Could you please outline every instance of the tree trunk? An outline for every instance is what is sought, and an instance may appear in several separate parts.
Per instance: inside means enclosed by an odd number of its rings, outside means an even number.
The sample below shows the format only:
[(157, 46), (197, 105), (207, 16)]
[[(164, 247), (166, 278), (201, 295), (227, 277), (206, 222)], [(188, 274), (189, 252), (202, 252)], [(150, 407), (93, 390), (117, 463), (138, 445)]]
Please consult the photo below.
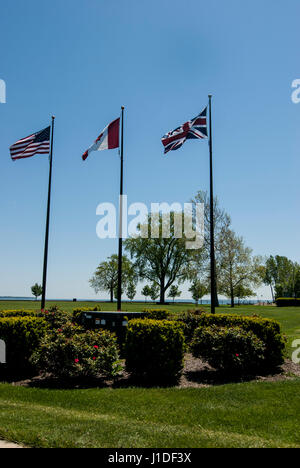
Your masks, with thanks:
[(160, 303), (163, 304), (165, 303), (165, 278), (163, 278), (165, 277), (161, 278), (160, 283)]
[(110, 302), (113, 303), (113, 288), (110, 288)]
[(231, 308), (234, 308), (234, 296), (233, 289), (231, 289)]
[(215, 281), (215, 293), (214, 297), (215, 301), (214, 300), (215, 304), (215, 307), (219, 307), (219, 303), (217, 289), (217, 281)]

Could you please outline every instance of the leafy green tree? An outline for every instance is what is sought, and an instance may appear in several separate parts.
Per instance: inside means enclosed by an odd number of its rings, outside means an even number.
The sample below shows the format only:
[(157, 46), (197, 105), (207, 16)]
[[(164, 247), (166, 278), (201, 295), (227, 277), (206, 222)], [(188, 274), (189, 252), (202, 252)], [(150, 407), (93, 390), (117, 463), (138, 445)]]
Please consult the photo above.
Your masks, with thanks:
[(141, 293), (145, 298), (145, 303), (147, 300), (147, 296), (148, 298), (151, 294), (151, 290), (150, 286), (146, 285), (145, 285), (141, 292)]
[[(211, 244), (210, 237), (210, 198), (208, 192), (204, 191), (199, 191), (191, 202), (196, 203), (204, 203), (204, 247), (198, 253), (198, 271), (207, 277), (207, 283), (209, 286), (207, 293), (210, 291), (210, 248)], [(221, 208), (217, 196), (214, 199), (214, 226), (215, 248), (216, 253), (215, 258), (216, 270), (215, 274), (216, 278), (216, 289), (215, 302), (216, 306), (219, 306), (218, 297), (218, 278), (220, 274), (220, 263), (217, 255), (218, 247), (222, 239), (222, 233), (230, 227), (231, 223), (231, 218), (222, 207)]]
[[(179, 284), (190, 278), (194, 271), (195, 251), (187, 249), (185, 244), (186, 240), (185, 237), (179, 238), (175, 237), (174, 226), (174, 213), (171, 213), (170, 232), (170, 237), (163, 237), (163, 231), (165, 227), (163, 216), (160, 214), (157, 218), (149, 216), (148, 220), (144, 225), (139, 226), (139, 230), (148, 233), (148, 238), (138, 236), (130, 238), (125, 241), (125, 247), (135, 261), (134, 266), (141, 279), (148, 280), (158, 286), (160, 291), (160, 303), (165, 303), (165, 296), (166, 292), (176, 280)], [(157, 238), (151, 238), (151, 224), (158, 232)], [(179, 215), (183, 217), (183, 213)]]
[(42, 295), (43, 290), (42, 286), (37, 283), (36, 283), (31, 287), (31, 291), (33, 295), (34, 297), (35, 295), (36, 301), (38, 297)]
[(136, 286), (134, 282), (132, 281), (130, 281), (127, 288), (126, 293), (126, 294), (129, 299), (129, 300), (133, 301), (134, 298), (136, 294)]
[[(100, 291), (108, 291), (110, 294), (110, 301), (113, 302), (114, 297), (114, 293), (117, 294), (118, 276), (118, 255), (113, 254), (105, 261), (100, 263), (96, 271), (93, 276), (89, 281), (91, 286), (97, 294)], [(130, 282), (137, 282), (137, 276), (135, 273), (134, 267), (131, 261), (124, 255), (122, 258), (122, 291), (125, 290)]]
[(181, 291), (179, 289), (177, 285), (172, 285), (170, 288), (168, 296), (169, 297), (173, 298), (173, 304), (174, 302), (176, 297), (179, 297), (181, 295)]
[(235, 291), (235, 295), (238, 299), (238, 305), (240, 302), (240, 300), (249, 298), (254, 296), (255, 294), (255, 293), (252, 289), (244, 287), (244, 285), (243, 284), (239, 284), (236, 288)]
[(151, 286), (151, 292), (150, 297), (152, 301), (156, 301), (159, 296), (160, 292), (159, 291), (159, 286), (158, 288), (157, 284), (153, 283)]
[(274, 301), (274, 290), (276, 297), (280, 297), (284, 296), (289, 297), (297, 297), (300, 293), (300, 265), (297, 263), (292, 261), (286, 257), (277, 255), (276, 257), (271, 256), (266, 260), (265, 270), (264, 283), (270, 285), (273, 299)]
[(205, 294), (207, 294), (208, 290), (207, 285), (204, 284), (204, 283), (197, 279), (195, 279), (189, 289), (192, 295), (192, 297), (196, 303), (197, 305), (200, 299), (202, 299)]
[(252, 255), (252, 250), (244, 245), (243, 238), (236, 235), (233, 230), (227, 229), (224, 232), (222, 240), (220, 240), (218, 255), (221, 269), (220, 270), (218, 281), (219, 285), (219, 291), (231, 299), (231, 307), (234, 307), (234, 300), (240, 287), (249, 289), (253, 286), (259, 286), (262, 282), (261, 269), (262, 261), (261, 257), (255, 256)]
[(296, 298), (300, 298), (300, 265), (298, 265), (295, 272), (294, 285), (294, 295)]

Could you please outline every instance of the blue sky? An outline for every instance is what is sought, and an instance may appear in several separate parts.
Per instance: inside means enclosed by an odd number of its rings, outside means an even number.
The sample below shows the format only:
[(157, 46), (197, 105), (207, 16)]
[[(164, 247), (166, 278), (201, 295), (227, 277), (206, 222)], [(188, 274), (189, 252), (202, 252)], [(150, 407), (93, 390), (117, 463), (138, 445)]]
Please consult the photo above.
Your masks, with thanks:
[[(7, 104), (0, 104), (0, 134), (1, 194), (0, 242), (1, 268), (0, 295), (30, 296), (30, 286), (37, 281), (41, 283), (48, 168), (47, 158), (40, 156), (12, 163), (7, 149), (16, 140), (49, 125), (51, 114), (56, 115), (52, 209), (49, 251), (48, 298), (96, 298), (88, 282), (98, 263), (117, 250), (117, 240), (99, 240), (96, 235), (96, 206), (105, 201), (117, 204), (119, 185), (119, 158), (116, 150), (95, 153), (83, 164), (81, 155), (105, 126), (119, 115), (121, 105), (125, 105), (125, 189), (129, 202), (186, 202), (199, 190), (208, 188), (208, 142), (188, 141), (183, 148), (164, 157), (160, 136), (197, 114), (206, 105), (208, 92), (213, 94), (215, 191), (222, 205), (231, 215), (234, 228), (259, 255), (281, 254), (299, 261), (299, 232), (300, 106), (291, 102), (292, 80), (300, 78), (299, 55), (299, 1), (275, 2), (270, 0), (246, 2), (235, 0), (222, 1), (176, 0), (116, 0), (112, 2), (101, 0), (54, 0), (50, 2), (15, 0), (1, 4), (0, 26), (1, 54), (0, 79), (5, 80), (7, 88)], [(268, 296), (268, 290), (259, 293)]]

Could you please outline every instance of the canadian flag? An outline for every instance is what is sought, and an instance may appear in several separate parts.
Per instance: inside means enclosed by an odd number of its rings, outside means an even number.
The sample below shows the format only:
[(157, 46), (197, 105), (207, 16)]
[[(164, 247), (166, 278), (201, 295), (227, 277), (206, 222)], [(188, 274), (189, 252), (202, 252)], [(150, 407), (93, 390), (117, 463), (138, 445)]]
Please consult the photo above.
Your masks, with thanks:
[(98, 151), (117, 148), (119, 147), (119, 137), (120, 121), (120, 117), (109, 124), (102, 132), (95, 141), (93, 145), (91, 145), (89, 149), (83, 154), (82, 159), (86, 160), (90, 153), (94, 151)]

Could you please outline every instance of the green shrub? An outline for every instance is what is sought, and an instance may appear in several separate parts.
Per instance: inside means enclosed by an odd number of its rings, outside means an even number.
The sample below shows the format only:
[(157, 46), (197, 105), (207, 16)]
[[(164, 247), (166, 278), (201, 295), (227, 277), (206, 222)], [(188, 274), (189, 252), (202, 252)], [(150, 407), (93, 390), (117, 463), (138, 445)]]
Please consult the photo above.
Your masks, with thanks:
[(183, 368), (184, 348), (184, 337), (181, 325), (175, 321), (142, 319), (135, 319), (129, 321), (124, 351), (126, 362), (126, 370), (136, 377), (144, 377), (153, 381), (175, 381), (180, 375)]
[(42, 340), (39, 349), (32, 355), (32, 363), (38, 367), (44, 373), (50, 373), (54, 376), (65, 379), (76, 378), (90, 378), (100, 376), (108, 378), (113, 378), (119, 373), (120, 369), (118, 348), (115, 336), (109, 332), (104, 330), (93, 331), (84, 329), (69, 322), (65, 324), (59, 329), (55, 329), (48, 331)]
[(82, 320), (83, 314), (94, 311), (100, 311), (101, 309), (97, 306), (90, 308), (78, 308), (73, 310), (73, 316), (72, 314), (73, 320), (73, 322), (78, 323), (76, 324), (82, 325), (83, 321)]
[(179, 315), (175, 316), (173, 316), (173, 318), (183, 324), (183, 327), (186, 343), (190, 343), (194, 335), (195, 330), (201, 325), (201, 321), (200, 317), (201, 315), (207, 313), (203, 310), (199, 309), (200, 310), (189, 310), (184, 312)]
[(44, 310), (43, 315), (47, 324), (50, 328), (55, 329), (60, 328), (68, 322), (70, 321), (72, 316), (70, 312), (61, 311), (57, 306), (53, 306), (48, 310)]
[(0, 312), (0, 318), (13, 317), (39, 317), (43, 316), (43, 313), (39, 311), (33, 310), (3, 310), (1, 311)]
[(296, 298), (277, 298), (276, 301), (276, 305), (279, 307), (296, 307), (300, 306), (300, 299)]
[(280, 325), (276, 320), (263, 318), (256, 316), (239, 316), (231, 314), (215, 314), (201, 313), (198, 315), (190, 313), (186, 313), (178, 317), (179, 322), (184, 323), (184, 332), (188, 343), (190, 342), (196, 328), (201, 327), (208, 327), (212, 326), (225, 327), (241, 327), (246, 331), (251, 331), (265, 344), (265, 350), (264, 357), (266, 366), (271, 367), (275, 367), (282, 364), (284, 361), (284, 354), (286, 341), (281, 332)]
[(47, 326), (43, 318), (35, 317), (8, 317), (6, 318), (0, 318), (0, 337), (6, 344), (6, 368), (11, 371), (24, 371), (30, 369), (29, 359), (33, 351), (34, 351), (38, 348), (41, 338), (44, 336)]
[(159, 320), (163, 320), (167, 319), (169, 315), (169, 311), (165, 309), (146, 309), (142, 311), (147, 314), (147, 315), (144, 317), (148, 319)]
[(201, 358), (208, 362), (212, 367), (233, 373), (242, 373), (256, 371), (262, 367), (264, 360), (265, 346), (262, 340), (258, 339), (256, 335), (251, 331), (246, 331), (241, 327), (220, 327), (212, 326), (210, 327), (203, 327), (196, 329), (193, 340), (191, 344), (191, 350), (194, 357)]

